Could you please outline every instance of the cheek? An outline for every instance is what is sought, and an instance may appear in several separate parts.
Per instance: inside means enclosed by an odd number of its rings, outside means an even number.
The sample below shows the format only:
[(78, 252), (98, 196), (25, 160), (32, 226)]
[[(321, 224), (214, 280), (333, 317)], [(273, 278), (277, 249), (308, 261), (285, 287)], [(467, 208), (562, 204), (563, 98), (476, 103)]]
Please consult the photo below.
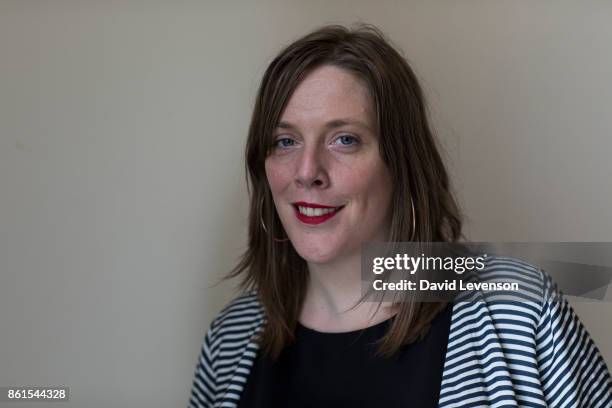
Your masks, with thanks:
[(291, 172), (289, 168), (286, 164), (280, 163), (273, 159), (268, 158), (265, 163), (265, 167), (266, 177), (271, 190), (273, 194), (279, 193), (281, 191), (290, 183), (291, 179)]
[(392, 190), (391, 176), (385, 166), (381, 163), (376, 165), (363, 167), (355, 170), (349, 174), (345, 174), (345, 184), (347, 188), (347, 193), (353, 195), (360, 203), (363, 210), (372, 211), (387, 210), (380, 207), (386, 207), (390, 201)]

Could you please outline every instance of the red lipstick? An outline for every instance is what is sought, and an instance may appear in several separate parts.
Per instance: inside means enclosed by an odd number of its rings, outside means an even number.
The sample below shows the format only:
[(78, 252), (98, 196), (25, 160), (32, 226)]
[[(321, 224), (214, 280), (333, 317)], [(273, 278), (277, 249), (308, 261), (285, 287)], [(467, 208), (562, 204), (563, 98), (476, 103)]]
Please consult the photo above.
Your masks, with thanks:
[[(293, 204), (295, 211), (296, 216), (300, 221), (304, 223), (313, 225), (322, 223), (330, 219), (336, 215), (344, 206), (337, 207), (305, 202), (295, 202)], [(315, 209), (332, 210), (330, 211), (325, 211), (325, 213), (315, 215), (313, 210), (305, 210), (312, 214), (310, 215), (300, 211), (300, 206), (304, 209)], [(316, 211), (319, 213), (322, 211)]]

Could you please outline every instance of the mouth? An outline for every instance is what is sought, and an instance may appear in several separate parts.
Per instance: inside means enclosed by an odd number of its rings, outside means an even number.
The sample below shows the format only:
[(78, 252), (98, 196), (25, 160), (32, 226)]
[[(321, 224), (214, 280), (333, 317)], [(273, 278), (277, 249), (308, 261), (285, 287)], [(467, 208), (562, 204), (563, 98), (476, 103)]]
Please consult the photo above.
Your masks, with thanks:
[(302, 222), (306, 224), (320, 224), (334, 217), (338, 212), (344, 208), (344, 205), (337, 207), (305, 202), (296, 202), (292, 204), (295, 210), (296, 217)]

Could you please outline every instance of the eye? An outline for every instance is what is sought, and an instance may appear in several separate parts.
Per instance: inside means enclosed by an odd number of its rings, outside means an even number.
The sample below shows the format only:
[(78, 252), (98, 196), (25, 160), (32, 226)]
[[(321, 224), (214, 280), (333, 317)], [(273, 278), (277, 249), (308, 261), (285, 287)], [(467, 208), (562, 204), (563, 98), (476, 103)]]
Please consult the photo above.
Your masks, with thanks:
[(274, 147), (284, 148), (293, 146), (295, 145), (295, 141), (292, 139), (288, 138), (284, 137), (286, 138), (280, 138), (274, 141)]
[(353, 146), (357, 144), (358, 144), (358, 139), (355, 137), (351, 135), (347, 134), (343, 134), (334, 140), (333, 144), (335, 144), (343, 146)]

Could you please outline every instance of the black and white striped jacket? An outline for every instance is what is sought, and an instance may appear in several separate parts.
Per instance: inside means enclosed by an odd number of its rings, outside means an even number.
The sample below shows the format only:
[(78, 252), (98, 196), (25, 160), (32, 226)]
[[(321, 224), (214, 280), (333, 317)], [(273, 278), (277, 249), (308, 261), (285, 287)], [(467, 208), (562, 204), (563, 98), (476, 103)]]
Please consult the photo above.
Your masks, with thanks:
[[(522, 283), (541, 295), (539, 301), (511, 302), (478, 301), (456, 302), (453, 306), (452, 317), (438, 406), (443, 407), (544, 407), (612, 408), (612, 389), (609, 371), (596, 346), (566, 300), (561, 296), (560, 301), (547, 300), (560, 295), (551, 279), (540, 270), (521, 261), (510, 258), (495, 258), (489, 262), (480, 280), (494, 280), (494, 276), (507, 276), (514, 274)], [(254, 337), (262, 328), (265, 322), (265, 315), (254, 290), (237, 298), (224, 308), (211, 324), (206, 334), (197, 364), (189, 403), (189, 407), (236, 407), (258, 351)]]

